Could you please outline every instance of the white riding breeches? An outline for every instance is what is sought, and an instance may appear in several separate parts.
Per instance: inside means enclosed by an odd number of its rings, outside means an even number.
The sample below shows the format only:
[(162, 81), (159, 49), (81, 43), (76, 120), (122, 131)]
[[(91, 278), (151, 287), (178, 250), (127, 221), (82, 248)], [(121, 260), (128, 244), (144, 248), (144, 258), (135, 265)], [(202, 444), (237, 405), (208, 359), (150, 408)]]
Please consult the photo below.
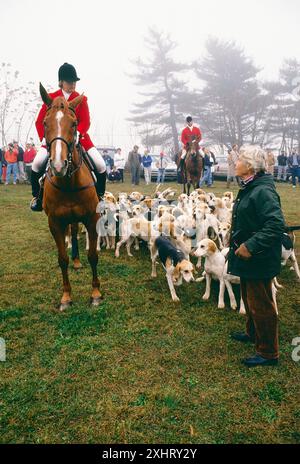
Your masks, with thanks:
[(96, 148), (97, 147), (91, 147), (87, 152), (94, 163), (97, 170), (100, 174), (105, 172), (106, 170), (106, 165), (104, 160), (102, 156)]
[(184, 149), (182, 149), (181, 159), (184, 159), (186, 157), (187, 151)]
[[(46, 148), (42, 146), (41, 146), (37, 153), (32, 165), (32, 170), (38, 173), (42, 171), (46, 164), (48, 160), (48, 153)], [(106, 171), (106, 167), (105, 162), (102, 156), (95, 147), (91, 147), (88, 151), (88, 153), (90, 157), (94, 163), (96, 168), (99, 173), (102, 173)]]

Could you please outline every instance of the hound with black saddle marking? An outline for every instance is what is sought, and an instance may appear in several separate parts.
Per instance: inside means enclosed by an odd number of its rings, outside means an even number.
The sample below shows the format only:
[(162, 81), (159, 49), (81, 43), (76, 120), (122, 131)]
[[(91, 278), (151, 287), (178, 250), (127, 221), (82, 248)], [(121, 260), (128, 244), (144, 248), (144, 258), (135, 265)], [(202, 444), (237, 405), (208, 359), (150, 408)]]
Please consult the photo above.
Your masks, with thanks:
[(186, 259), (183, 252), (175, 247), (167, 237), (160, 236), (152, 243), (151, 248), (152, 272), (151, 277), (157, 277), (156, 268), (156, 258), (159, 256), (161, 262), (166, 271), (166, 276), (173, 302), (178, 302), (180, 301), (175, 291), (174, 285), (178, 286), (182, 284), (182, 281), (191, 282), (195, 280), (193, 274), (194, 266), (190, 261)]

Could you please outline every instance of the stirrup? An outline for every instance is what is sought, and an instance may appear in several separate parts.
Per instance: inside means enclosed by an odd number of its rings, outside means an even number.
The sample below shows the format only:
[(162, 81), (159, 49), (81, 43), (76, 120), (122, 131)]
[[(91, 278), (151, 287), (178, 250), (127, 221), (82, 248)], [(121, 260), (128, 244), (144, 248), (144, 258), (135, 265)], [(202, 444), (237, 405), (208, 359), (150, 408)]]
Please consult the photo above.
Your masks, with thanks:
[(43, 208), (41, 200), (37, 197), (33, 197), (30, 203), (30, 207), (32, 211), (37, 212), (39, 212), (43, 210)]

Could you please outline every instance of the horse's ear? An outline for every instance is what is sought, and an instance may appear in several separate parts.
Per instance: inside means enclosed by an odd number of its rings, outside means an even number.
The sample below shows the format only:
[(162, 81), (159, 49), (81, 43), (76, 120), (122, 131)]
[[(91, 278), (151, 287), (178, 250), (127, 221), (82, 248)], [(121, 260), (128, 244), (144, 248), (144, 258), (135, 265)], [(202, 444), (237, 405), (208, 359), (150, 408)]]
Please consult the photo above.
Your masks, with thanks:
[(68, 102), (68, 106), (73, 109), (75, 110), (78, 105), (81, 104), (84, 98), (84, 94), (80, 95), (74, 99), (72, 101)]
[(41, 97), (43, 101), (48, 107), (52, 104), (53, 100), (52, 99), (49, 95), (46, 90), (40, 82), (39, 88)]

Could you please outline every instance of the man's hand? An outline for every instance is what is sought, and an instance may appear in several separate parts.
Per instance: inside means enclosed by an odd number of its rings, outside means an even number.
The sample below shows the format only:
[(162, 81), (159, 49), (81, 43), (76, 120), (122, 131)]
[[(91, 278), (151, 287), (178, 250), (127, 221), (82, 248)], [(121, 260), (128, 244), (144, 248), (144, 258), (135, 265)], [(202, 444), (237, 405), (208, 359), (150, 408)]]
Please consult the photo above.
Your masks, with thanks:
[(251, 253), (250, 253), (245, 245), (246, 244), (241, 244), (239, 248), (235, 251), (235, 255), (244, 260), (247, 260), (251, 258), (252, 257)]

